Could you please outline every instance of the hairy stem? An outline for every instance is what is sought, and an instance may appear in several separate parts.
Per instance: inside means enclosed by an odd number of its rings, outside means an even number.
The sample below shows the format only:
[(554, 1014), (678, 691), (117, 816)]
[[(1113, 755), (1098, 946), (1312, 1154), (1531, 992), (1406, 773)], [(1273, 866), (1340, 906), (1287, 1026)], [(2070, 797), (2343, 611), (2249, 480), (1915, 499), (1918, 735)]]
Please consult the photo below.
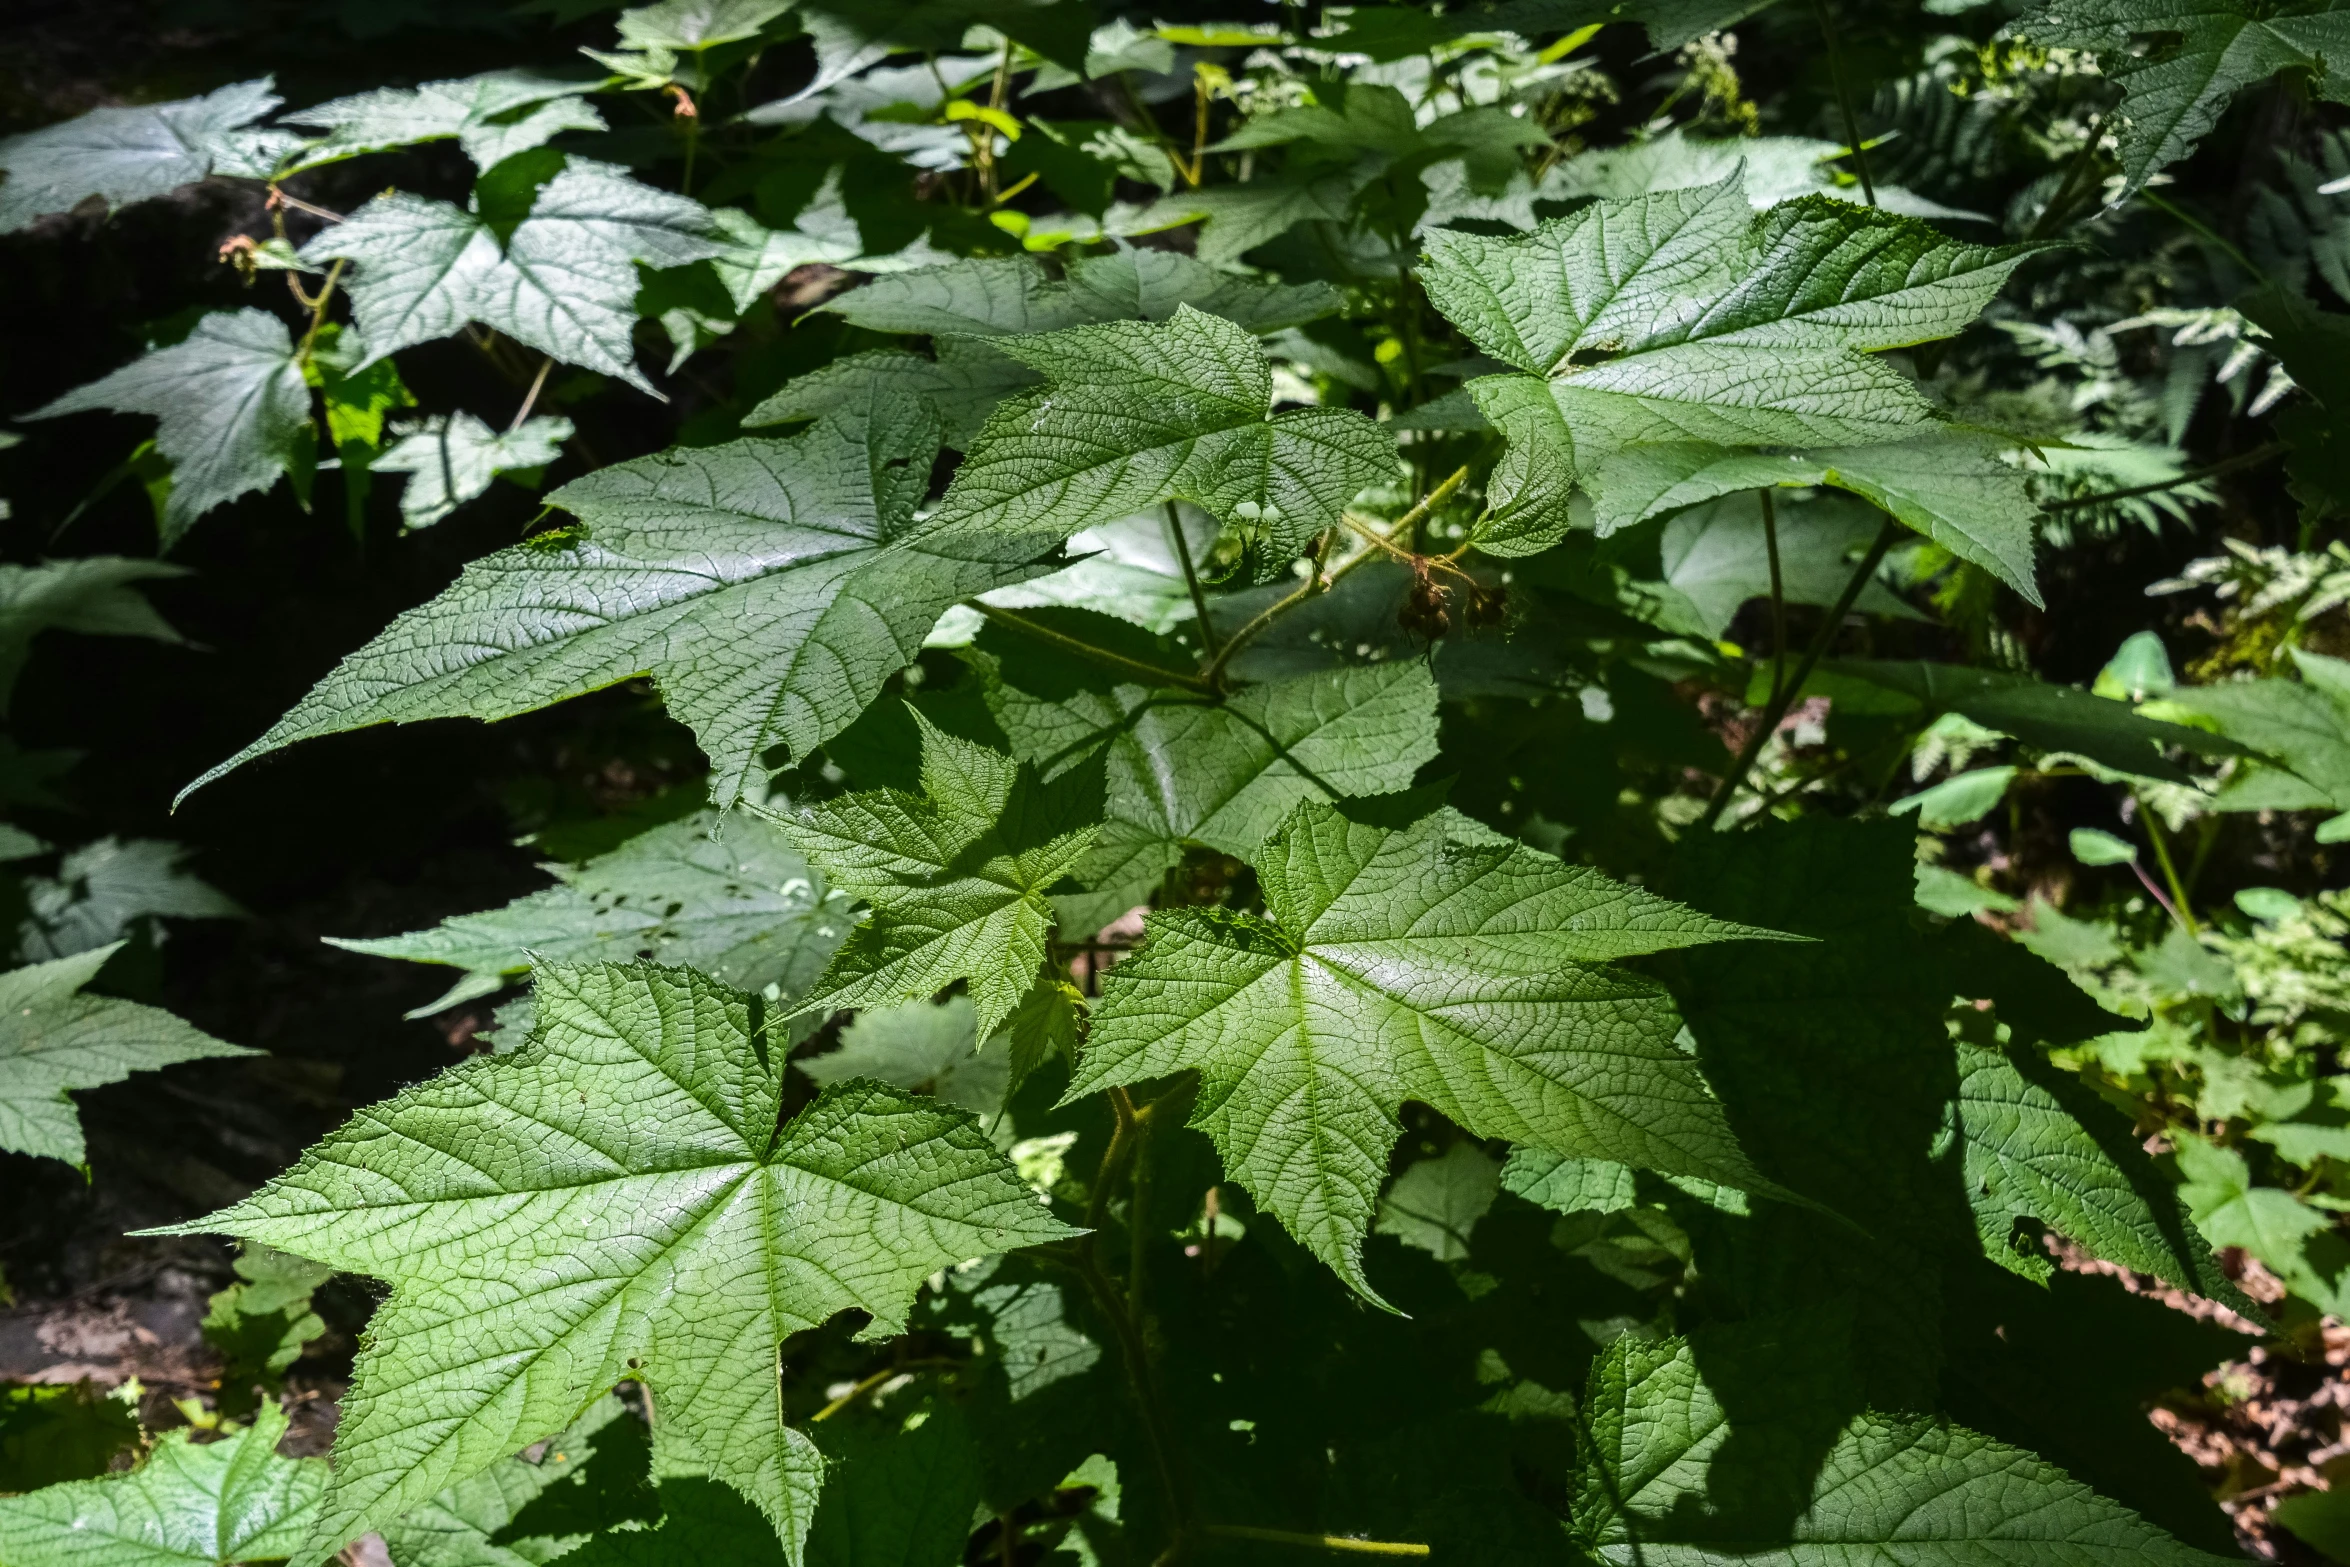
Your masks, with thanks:
[(1902, 529), (1898, 521), (1888, 515), (1875, 540), (1854, 571), (1792, 677), (1768, 702), (1759, 724), (1712, 797), (1697, 824), (1701, 830), (1713, 827), (1743, 782), (1764, 744), (1774, 732), (1840, 629), (1843, 622)]
[(1025, 615), (971, 599), (965, 603), (990, 620), (1094, 662), (1165, 685), (1173, 685), (1203, 692), (1210, 690), (1208, 682), (1199, 675), (1148, 663), (1061, 633)]
[(1247, 1540), (1341, 1553), (1396, 1557), (1426, 1558), (1431, 1554), (1430, 1546), (1418, 1543), (1378, 1541), (1238, 1525), (1208, 1525), (1204, 1532), (1213, 1537)]
[(1169, 500), (1165, 505), (1162, 525), (1166, 544), (1179, 564), (1193, 606), (1202, 644), (1211, 661), (1220, 649), (1213, 626), (1204, 590), (1193, 561), (1177, 503)]
[(2175, 477), (2111, 491), (2041, 503), (2042, 512), (2060, 512), (2172, 489), (2269, 461), (2290, 449), (2285, 443), (2271, 442), (2202, 467), (2185, 471)]

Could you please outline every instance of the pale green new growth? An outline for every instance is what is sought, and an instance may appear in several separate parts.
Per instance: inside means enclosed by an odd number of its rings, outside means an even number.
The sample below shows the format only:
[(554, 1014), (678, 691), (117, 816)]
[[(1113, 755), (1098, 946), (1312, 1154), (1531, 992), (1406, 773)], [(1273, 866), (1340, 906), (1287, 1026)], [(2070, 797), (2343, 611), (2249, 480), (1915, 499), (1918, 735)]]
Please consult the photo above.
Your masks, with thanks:
[(257, 308), (206, 315), (183, 341), (153, 351), (91, 384), (75, 389), (24, 417), (41, 419), (100, 409), (157, 416), (156, 448), (172, 465), (172, 482), (162, 521), (167, 547), (208, 510), (255, 490), (267, 488), (305, 453), (313, 437), (310, 393), (288, 329), (279, 318)]
[(1098, 910), (1105, 921), (1141, 902), (1191, 843), (1246, 858), (1302, 800), (1391, 793), (1409, 787), (1418, 768), (1437, 754), (1437, 686), (1424, 664), (1416, 661), (1343, 668), (1245, 688), (1219, 703), (1184, 692), (1103, 683), (1054, 700), (999, 682), (989, 690), (989, 703), (1019, 756), (1054, 774), (1101, 753), (1107, 762), (1102, 831), (1074, 874), (1085, 885), (1109, 896)]
[(852, 721), (908, 661), (947, 608), (964, 597), (1043, 572), (1044, 540), (942, 540), (906, 537), (937, 437), (924, 416), (886, 403), (870, 423), (848, 409), (792, 440), (748, 439), (710, 448), (684, 448), (602, 469), (548, 497), (583, 522), (475, 561), (441, 597), (406, 613), (338, 667), (264, 737), (189, 787), (290, 742), (383, 723), (458, 716), (500, 719), (649, 673), (710, 758), (712, 799), (723, 806), (741, 796), (773, 747), (799, 758)]
[(0, 1559), (10, 1567), (228, 1567), (232, 1564), (276, 1561), (294, 1555), (314, 1525), (320, 1494), (327, 1484), (327, 1464), (320, 1459), (285, 1459), (273, 1451), (287, 1431), (287, 1418), (273, 1401), (263, 1401), (252, 1425), (220, 1440), (198, 1445), (188, 1427), (165, 1434), (136, 1471), (57, 1485), (0, 1500)]
[(121, 947), (116, 943), (0, 974), (0, 1149), (80, 1165), (85, 1151), (78, 1118), (67, 1091), (116, 1083), (133, 1073), (200, 1059), (258, 1054), (217, 1040), (159, 1009), (115, 998), (77, 994)]
[(1987, 1256), (2029, 1278), (2045, 1282), (2054, 1266), (2042, 1255), (2021, 1253), (2010, 1241), (2017, 1217), (2035, 1218), (2100, 1258), (2208, 1297), (2232, 1300), (2234, 1292), (2166, 1181), (2142, 1163), (2127, 1167), (2094, 1140), (2072, 1113), (2045, 1089), (2026, 1080), (1998, 1051), (1963, 1042), (1958, 1045), (1959, 1086), (1955, 1112), (1967, 1195)]
[[(1593, 1368), (1583, 1407), (1590, 1441), (1579, 1444), (1574, 1534), (1593, 1558), (1624, 1567), (1707, 1567), (1730, 1560), (1762, 1567), (1837, 1567), (1860, 1560), (1909, 1567), (2202, 1567), (2220, 1560), (2179, 1544), (2133, 1512), (2099, 1495), (2044, 1460), (1939, 1418), (1847, 1411), (1833, 1376), (1801, 1376), (1824, 1351), (1804, 1344), (1782, 1345), (1753, 1327), (1729, 1330), (1714, 1362), (1684, 1339), (1619, 1338)], [(1749, 1387), (1743, 1404), (1728, 1408), (1708, 1379), (1727, 1363)]]
[(466, 971), (444, 995), (409, 1014), (420, 1017), (498, 990), (540, 962), (575, 963), (640, 960), (693, 967), (734, 988), (761, 992), (771, 983), (796, 996), (819, 974), (851, 924), (841, 898), (828, 893), (822, 876), (768, 824), (752, 816), (704, 813), (656, 827), (579, 866), (548, 865), (560, 884), (519, 898), (500, 909), (455, 916), (428, 930), (371, 939), (326, 938), (331, 944), (377, 956), (448, 965)]
[(267, 173), (279, 142), (298, 142), (298, 138), (243, 129), (279, 105), (270, 77), (219, 88), (203, 97), (147, 106), (101, 108), (61, 123), (0, 141), (0, 233), (23, 229), (39, 217), (71, 210), (96, 197), (110, 209), (162, 195), (216, 172), (258, 176)]
[(574, 157), (537, 191), (528, 214), (503, 241), (484, 217), (447, 203), (398, 192), (378, 197), (308, 242), (301, 255), (316, 265), (341, 257), (354, 265), (347, 286), (371, 362), (408, 346), (455, 334), (472, 320), (559, 359), (653, 390), (633, 362), (639, 263), (672, 267), (720, 255), (730, 248), (729, 238), (698, 202), (637, 182), (618, 166)]
[(795, 1002), (794, 1012), (811, 1013), (927, 998), (959, 979), (969, 981), (981, 1040), (995, 1033), (1039, 976), (1055, 916), (1044, 894), (1084, 857), (1098, 830), (1083, 819), (1069, 790), (1044, 786), (1026, 765), (937, 729), (915, 711), (922, 732), (921, 795), (887, 789), (854, 795), (773, 819), (794, 844), (829, 875), (838, 890), (874, 905), (871, 921), (852, 934), (812, 991)]
[(539, 415), (510, 430), (496, 431), (470, 413), (460, 412), (449, 416), (435, 416), (397, 429), (398, 439), (369, 464), (374, 471), (408, 474), (400, 501), (403, 524), (410, 529), (432, 526), (460, 506), (487, 491), (497, 474), (540, 468), (556, 460), (575, 430), (570, 419)]
[(298, 167), (307, 168), (366, 153), (454, 137), (478, 169), (487, 170), (510, 155), (537, 147), (564, 131), (606, 129), (602, 116), (578, 94), (585, 85), (524, 70), (500, 70), (462, 79), (427, 82), (413, 88), (384, 88), (336, 99), (286, 116), (287, 123), (320, 129), (324, 137), (302, 153)]
[(2100, 72), (2120, 82), (2123, 94), (2115, 126), (2125, 183), (2121, 195), (2136, 191), (2159, 169), (2191, 153), (2239, 90), (2293, 67), (2308, 70), (2320, 95), (2338, 102), (2350, 97), (2350, 17), (2332, 0), (2300, 0), (2280, 5), (2240, 0), (2046, 0), (2039, 9), (2008, 24), (2007, 33), (2042, 46), (2095, 51)]
[(1256, 856), (1269, 917), (1187, 908), (1152, 915), (1143, 947), (1109, 973), (1070, 1097), (1195, 1069), (1202, 1079), (1193, 1121), (1213, 1138), (1228, 1173), (1354, 1287), (1376, 1300), (1359, 1260), (1406, 1097), (1429, 1104), (1478, 1137), (1502, 1137), (1569, 1156), (1606, 1158), (1750, 1189), (1769, 1189), (1748, 1163), (1693, 1059), (1674, 1044), (1680, 1021), (1662, 988), (1604, 965), (1615, 959), (1768, 933), (1718, 921), (1499, 837), (1446, 809), (1401, 828), (1371, 825), (1321, 803), (1295, 810)]
[(871, 1336), (897, 1332), (920, 1281), (950, 1262), (1070, 1234), (1037, 1203), (969, 1115), (871, 1082), (838, 1086), (779, 1128), (782, 1061), (753, 1000), (687, 970), (605, 965), (538, 972), (538, 1034), (521, 1053), (472, 1060), (357, 1116), (252, 1198), (178, 1232), (235, 1234), (389, 1281), (337, 1433), (335, 1475), (305, 1549), (315, 1553), (394, 1517), (570, 1422), (591, 1400), (626, 1378), (652, 1389), (658, 1470), (723, 1479), (759, 1505), (796, 1559), (823, 1469), (809, 1440), (782, 1424), (776, 1355), (780, 1340), (854, 1307), (872, 1316)]
[(1362, 489), (1394, 471), (1392, 440), (1362, 415), (1339, 409), (1301, 408), (1272, 413), (1272, 374), (1263, 350), (1244, 328), (1184, 305), (1165, 323), (1118, 322), (996, 342), (1004, 352), (1045, 375), (1047, 386), (1010, 398), (989, 418), (928, 529), (937, 535), (1000, 534), (1050, 528), (1062, 536), (1174, 499), (1192, 500), (1224, 518), (1246, 520), (1262, 533), (1268, 561), (1290, 559)]

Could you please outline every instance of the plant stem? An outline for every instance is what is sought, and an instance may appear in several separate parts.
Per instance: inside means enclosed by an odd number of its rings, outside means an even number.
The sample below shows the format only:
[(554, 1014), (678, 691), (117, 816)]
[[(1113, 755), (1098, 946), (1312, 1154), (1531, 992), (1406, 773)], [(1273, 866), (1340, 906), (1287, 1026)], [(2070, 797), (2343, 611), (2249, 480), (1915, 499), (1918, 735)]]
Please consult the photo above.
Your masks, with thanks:
[(311, 319), (302, 341), (297, 358), (305, 365), (310, 361), (316, 341), (324, 324), (326, 309), (341, 275), (347, 265), (347, 258), (337, 258), (330, 268), (312, 306)]
[(2263, 463), (2290, 450), (2284, 443), (2270, 442), (2259, 447), (2196, 469), (2188, 470), (2172, 478), (2111, 491), (2041, 503), (2042, 512), (2060, 512), (2167, 490)]
[[(1323, 565), (1334, 530), (1327, 534), (1314, 559), (1314, 568), (1298, 589), (1261, 611), (1231, 636), (1204, 674), (1212, 691), (1223, 691), (1225, 671), (1234, 656), (1281, 617), (1306, 600), (1330, 589), (1339, 578), (1376, 552), (1367, 549), (1350, 558), (1325, 579)], [(1385, 538), (1373, 541), (1384, 546), (1393, 546), (1398, 539), (1408, 538), (1412, 529), (1435, 507), (1441, 504), (1464, 483), (1469, 469), (1464, 465), (1430, 492), (1390, 529)]]
[(987, 618), (1021, 633), (1052, 644), (1083, 658), (1162, 684), (1178, 686), (1207, 693), (1212, 687), (1201, 676), (1148, 663), (1095, 645), (1052, 629), (1023, 614), (970, 599), (967, 604)]
[(1826, 0), (1814, 0), (1814, 8), (1824, 39), (1833, 83), (1847, 137), (1848, 145), (1869, 207), (1874, 208), (1879, 204), (1844, 70), (1838, 41)]
[[(554, 361), (549, 354), (544, 359), (507, 431), (509, 435), (520, 429), (532, 410), (548, 377)], [(453, 485), (450, 493), (455, 493)]]
[(1736, 793), (1761, 750), (1833, 641), (1843, 622), (1902, 529), (1897, 520), (1888, 516), (1873, 542), (1848, 581), (1790, 681), (1768, 702), (1760, 723), (1721, 782), (1696, 826), (1711, 829)]
[(2155, 814), (2146, 807), (2143, 799), (2133, 786), (2131, 797), (2144, 824), (2175, 905), (2172, 912), (2191, 936), (2199, 933), (2199, 926), (2191, 910), (2186, 890), (2177, 869), (2165, 835)]
[(1775, 702), (1785, 683), (1785, 649), (1786, 645), (1785, 602), (1775, 507), (1771, 489), (1766, 487), (1758, 491), (1764, 528), (1770, 588), (1770, 609), (1773, 643), (1773, 672), (1771, 696)]
[(1428, 1557), (1432, 1552), (1427, 1544), (1367, 1540), (1237, 1525), (1208, 1525), (1203, 1532), (1213, 1537), (1248, 1540), (1349, 1554), (1422, 1558)]
[(1163, 531), (1167, 545), (1180, 566), (1193, 607), (1203, 646), (1211, 661), (1220, 649), (1212, 623), (1205, 594), (1193, 561), (1176, 502), (1170, 500), (1164, 506)]

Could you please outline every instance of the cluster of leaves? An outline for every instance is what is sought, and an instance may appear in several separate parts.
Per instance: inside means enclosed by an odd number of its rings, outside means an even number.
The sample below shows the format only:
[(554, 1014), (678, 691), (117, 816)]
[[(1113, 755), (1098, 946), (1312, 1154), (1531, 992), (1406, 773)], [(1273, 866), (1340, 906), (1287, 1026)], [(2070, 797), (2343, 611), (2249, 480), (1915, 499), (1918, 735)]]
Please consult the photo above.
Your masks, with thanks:
[[(0, 1497), (0, 1562), (320, 1560), (372, 1531), (399, 1562), (1149, 1560), (1306, 1547), (1485, 1561), (2207, 1560), (2229, 1529), (2143, 1411), (2243, 1342), (2058, 1259), (2145, 1275), (2283, 1335), (2350, 1308), (2350, 1098), (2335, 1051), (2350, 1005), (2330, 847), (2350, 836), (2350, 665), (2338, 657), (2350, 325), (2298, 288), (2349, 273), (2301, 164), (2236, 223), (2278, 270), (2157, 189), (2251, 87), (2293, 103), (2350, 97), (2350, 13), (2328, 0), (2187, 14), (2144, 0), (1903, 14), (1904, 73), (1857, 105), (1831, 10), (1675, 3), (1371, 6), (1266, 24), (1141, 24), (1085, 5), (670, 0), (621, 11), (590, 76), (516, 69), (280, 109), (267, 78), (0, 141), (0, 227), (149, 199), (203, 178), (258, 182), (269, 227), (224, 249), (246, 277), (283, 272), (298, 310), (218, 310), (28, 419), (108, 409), (158, 420), (133, 456), (167, 551), (217, 507), (331, 469), (363, 535), (374, 476), (400, 475), (404, 531), (566, 464), (541, 528), (396, 618), (193, 791), (293, 743), (426, 718), (503, 719), (643, 679), (709, 762), (698, 808), (553, 864), (554, 886), (426, 930), (339, 945), (460, 972), (429, 1013), (503, 993), (494, 1048), (365, 1110), (244, 1201), (169, 1229), (246, 1243), (205, 1329), (230, 1368), (221, 1440), (162, 1437), (133, 1470)], [(156, 845), (100, 841), (33, 879), (0, 1054), (0, 1147), (79, 1162), (70, 1090), (236, 1048), (89, 985), (137, 921), (235, 913)], [(2180, 681), (2159, 635), (2131, 636), (2088, 690), (2040, 677), (2016, 628), (2079, 583), (2081, 542), (2189, 525), (2222, 478), (2284, 456), (2288, 544), (2233, 543), (2165, 586), (2222, 592), (2214, 651)], [(172, 567), (103, 557), (0, 571), (0, 674), (43, 628), (172, 637), (131, 584)], [(384, 1283), (326, 1463), (280, 1457), (275, 1384), (320, 1333), (310, 1294), (338, 1272)], [(689, 395), (683, 366), (772, 338), (786, 294), (819, 348), (752, 352), (664, 451), (599, 466), (577, 434), (599, 401)], [(527, 387), (511, 415), (423, 411), (398, 366), (454, 338)], [(453, 139), (467, 178), (334, 211), (311, 199), (336, 165)], [(1833, 93), (1748, 103), (1728, 27), (1824, 56)], [(2197, 895), (2214, 844), (2255, 819), (2284, 838), (2291, 881)], [(2075, 780), (2147, 847), (2084, 824), (2057, 861), (2025, 841)], [(1649, 45), (1677, 61), (1654, 113), (1598, 135)], [(2237, 1285), (2249, 1256), (2287, 1292), (2273, 1315)]]

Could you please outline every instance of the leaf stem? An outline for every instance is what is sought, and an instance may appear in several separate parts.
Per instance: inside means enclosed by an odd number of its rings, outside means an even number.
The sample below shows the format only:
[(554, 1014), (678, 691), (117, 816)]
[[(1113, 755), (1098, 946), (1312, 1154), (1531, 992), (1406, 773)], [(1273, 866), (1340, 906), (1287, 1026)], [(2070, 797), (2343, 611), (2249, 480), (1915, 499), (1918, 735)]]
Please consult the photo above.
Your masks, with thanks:
[[(1338, 579), (1375, 554), (1369, 548), (1354, 555), (1325, 577), (1324, 565), (1335, 530), (1327, 531), (1315, 556), (1313, 569), (1297, 590), (1263, 609), (1231, 636), (1204, 674), (1210, 689), (1220, 694), (1225, 688), (1225, 671), (1235, 655), (1284, 615), (1308, 599), (1332, 588)], [(1372, 542), (1392, 549), (1398, 539), (1408, 538), (1412, 529), (1431, 511), (1450, 497), (1465, 482), (1469, 469), (1464, 465), (1427, 494), (1390, 529), (1384, 538), (1374, 538)]]
[(1899, 521), (1888, 515), (1879, 533), (1839, 595), (1791, 680), (1773, 695), (1760, 722), (1713, 795), (1697, 825), (1701, 830), (1713, 827), (1744, 780), (1753, 763), (1836, 636), (1844, 620), (1902, 530)]
[(1212, 660), (1219, 648), (1203, 588), (1193, 561), (1177, 503), (1171, 500), (1164, 504), (1163, 531), (1166, 543), (1179, 564), (1194, 609), (1200, 636), (1206, 652)]
[(1207, 1525), (1204, 1532), (1213, 1537), (1248, 1540), (1342, 1553), (1395, 1557), (1426, 1558), (1432, 1553), (1427, 1544), (1369, 1540), (1238, 1525)]
[[(544, 359), (507, 431), (509, 435), (519, 430), (528, 417), (549, 375), (554, 361), (552, 356), (548, 355)], [(451, 493), (456, 493), (452, 484)]]
[(1771, 694), (1774, 702), (1785, 685), (1785, 657), (1786, 641), (1785, 602), (1775, 506), (1771, 488), (1767, 486), (1758, 491), (1764, 528), (1770, 590), (1770, 610), (1773, 644), (1773, 672)]
[(2132, 787), (2130, 792), (2155, 851), (2157, 859), (2175, 904), (2171, 911), (2190, 936), (2199, 934), (2199, 926), (2191, 910), (2186, 890), (2175, 864), (2173, 856), (2155, 813), (2149, 810), (2136, 788)]
[(348, 264), (347, 258), (337, 258), (330, 268), (312, 306), (311, 319), (302, 341), (297, 358), (305, 365), (309, 363), (318, 337), (324, 324), (326, 309), (341, 275)]
[(1212, 689), (1204, 677), (1138, 660), (1055, 630), (1025, 615), (974, 599), (965, 602), (985, 617), (1017, 631), (1103, 665), (1137, 675), (1156, 683), (1178, 686), (1205, 693)]
[(1814, 8), (1825, 42), (1830, 70), (1851, 154), (1869, 207), (1876, 208), (1879, 204), (1845, 73), (1837, 36), (1826, 0), (1814, 0)]
[(900, 1363), (894, 1363), (861, 1379), (810, 1417), (810, 1423), (821, 1422), (837, 1415), (874, 1390), (893, 1379), (919, 1370), (952, 1367), (962, 1363), (945, 1357), (928, 1357)]
[(2290, 450), (2284, 442), (2269, 442), (2259, 447), (2201, 467), (2185, 471), (2171, 478), (2117, 490), (2041, 503), (2042, 512), (2060, 512), (2172, 489), (2265, 462)]

